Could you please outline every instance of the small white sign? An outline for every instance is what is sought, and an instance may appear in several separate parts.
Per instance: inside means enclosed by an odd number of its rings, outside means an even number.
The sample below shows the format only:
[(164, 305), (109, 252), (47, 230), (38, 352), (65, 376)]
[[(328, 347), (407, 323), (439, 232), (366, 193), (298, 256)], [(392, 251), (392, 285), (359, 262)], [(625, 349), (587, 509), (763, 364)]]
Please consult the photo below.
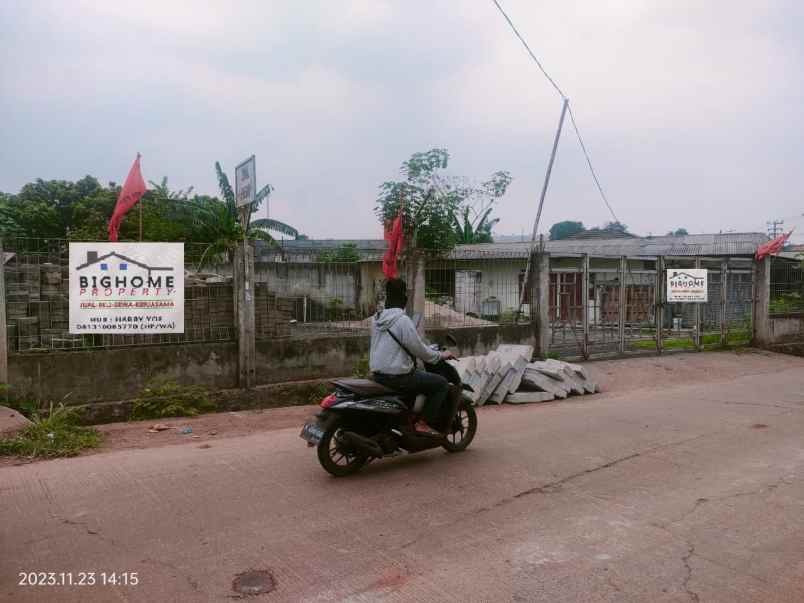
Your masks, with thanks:
[(667, 269), (667, 302), (693, 302), (704, 303), (708, 301), (708, 274), (706, 269)]
[(255, 156), (252, 156), (240, 164), (235, 169), (235, 194), (237, 207), (242, 207), (253, 203), (256, 199), (256, 165)]
[(183, 243), (69, 243), (69, 333), (76, 334), (149, 334), (184, 333), (184, 254)]

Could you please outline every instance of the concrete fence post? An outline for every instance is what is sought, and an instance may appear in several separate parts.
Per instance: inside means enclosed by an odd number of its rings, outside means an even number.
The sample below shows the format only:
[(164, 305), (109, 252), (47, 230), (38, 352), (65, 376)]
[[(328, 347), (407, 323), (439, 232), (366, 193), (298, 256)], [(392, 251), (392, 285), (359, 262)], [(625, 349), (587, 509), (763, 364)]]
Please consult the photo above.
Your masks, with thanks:
[(753, 344), (762, 347), (772, 343), (771, 323), (769, 313), (769, 308), (771, 293), (771, 258), (767, 257), (754, 263), (754, 291), (755, 295), (753, 313)]
[(4, 384), (8, 384), (8, 350), (6, 310), (5, 268), (5, 254), (2, 240), (0, 240), (0, 383)]
[(728, 311), (728, 259), (721, 260), (721, 268), (720, 272), (721, 276), (720, 307), (720, 342), (721, 346), (726, 346), (728, 341), (728, 319), (727, 315)]
[(256, 382), (255, 306), (254, 259), (253, 249), (247, 241), (240, 242), (236, 250), (233, 269), (235, 297), (235, 308), (238, 333), (238, 386), (244, 389), (252, 389)]
[(665, 268), (665, 257), (659, 256), (656, 261), (656, 277), (655, 306), (656, 336), (656, 350), (660, 355), (663, 351), (663, 341), (665, 314), (665, 299), (666, 295), (665, 290), (666, 281)]
[(589, 300), (590, 277), (590, 260), (588, 254), (584, 254), (582, 259), (581, 292), (581, 298), (582, 314), (581, 318), (582, 322), (582, 355), (584, 359), (589, 359), (590, 355), (590, 335), (589, 314), (590, 298)]
[(531, 259), (532, 286), (531, 297), (531, 327), (533, 331), (535, 355), (543, 357), (548, 353), (551, 339), (549, 308), (550, 271), (550, 261), (549, 254), (542, 252), (533, 252)]

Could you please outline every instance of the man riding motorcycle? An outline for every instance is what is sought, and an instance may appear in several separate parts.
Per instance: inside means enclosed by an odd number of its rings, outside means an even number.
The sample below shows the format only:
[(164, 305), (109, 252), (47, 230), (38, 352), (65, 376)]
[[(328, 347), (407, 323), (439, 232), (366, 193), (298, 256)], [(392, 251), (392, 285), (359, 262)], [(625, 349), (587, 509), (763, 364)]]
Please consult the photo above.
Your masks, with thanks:
[(410, 318), (406, 314), (404, 309), (407, 304), (406, 283), (400, 279), (393, 279), (386, 282), (386, 294), (385, 309), (377, 313), (372, 320), (370, 366), (374, 381), (401, 393), (413, 395), (422, 394), (427, 396), (421, 419), (415, 426), (417, 432), (437, 436), (441, 435), (433, 428), (444, 429), (444, 412), (443, 407), (449, 391), (449, 383), (443, 376), (417, 369), (416, 357), (430, 365), (455, 357), (450, 351), (437, 352), (423, 342)]

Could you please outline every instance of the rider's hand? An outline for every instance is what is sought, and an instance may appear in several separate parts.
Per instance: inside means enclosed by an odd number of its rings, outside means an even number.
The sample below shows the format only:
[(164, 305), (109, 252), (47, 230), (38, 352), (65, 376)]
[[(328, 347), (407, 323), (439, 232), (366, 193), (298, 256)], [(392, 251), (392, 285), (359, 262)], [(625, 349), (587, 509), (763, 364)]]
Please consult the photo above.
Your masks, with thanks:
[(445, 350), (441, 352), (441, 359), (444, 360), (455, 360), (456, 356), (449, 350)]

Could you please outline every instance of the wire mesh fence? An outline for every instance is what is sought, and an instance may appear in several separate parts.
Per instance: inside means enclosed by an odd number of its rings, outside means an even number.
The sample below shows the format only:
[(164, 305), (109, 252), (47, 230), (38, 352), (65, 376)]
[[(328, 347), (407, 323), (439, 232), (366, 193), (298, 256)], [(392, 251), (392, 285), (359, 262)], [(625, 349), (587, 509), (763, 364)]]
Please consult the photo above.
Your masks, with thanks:
[[(536, 277), (536, 267), (529, 271), (527, 254), (475, 251), (434, 254), (400, 263), (400, 274), (412, 286), (417, 271), (423, 271), (425, 328), (430, 329), (480, 328), (516, 324), (530, 330), (540, 312), (547, 314), (550, 352), (567, 357), (605, 355), (622, 351), (656, 351), (659, 336), (664, 349), (682, 349), (721, 339), (724, 330), (730, 339), (750, 337), (753, 296), (752, 263), (747, 259), (730, 259), (724, 274), (721, 260), (701, 260), (709, 275), (709, 301), (705, 304), (667, 304), (660, 300), (664, 275), (656, 258), (551, 257), (549, 278)], [(8, 346), (11, 353), (237, 340), (237, 320), (234, 299), (232, 258), (210, 244), (185, 243), (184, 333), (151, 335), (69, 334), (69, 245), (65, 239), (4, 239)], [(369, 335), (372, 316), (384, 305), (384, 277), (379, 257), (339, 261), (337, 254), (322, 254), (295, 259), (276, 254), (259, 257), (254, 269), (255, 337), (259, 340), (300, 339)], [(773, 263), (771, 314), (804, 310), (800, 263)], [(691, 268), (696, 266), (696, 257), (665, 258), (665, 268)], [(546, 283), (547, 309), (538, 308), (538, 283)]]
[(773, 257), (771, 265), (771, 278), (769, 308), (769, 315), (774, 316), (780, 316), (804, 313), (804, 267), (801, 261), (777, 257)]
[[(219, 257), (209, 253), (211, 245), (201, 243), (185, 243), (184, 333), (149, 335), (97, 334), (71, 334), (69, 319), (69, 241), (64, 239), (18, 238), (3, 238), (7, 344), (10, 353), (80, 350), (99, 348), (219, 341), (229, 341), (236, 338), (231, 268), (226, 257)], [(224, 273), (198, 271), (199, 262), (205, 257), (220, 268), (225, 268)]]

